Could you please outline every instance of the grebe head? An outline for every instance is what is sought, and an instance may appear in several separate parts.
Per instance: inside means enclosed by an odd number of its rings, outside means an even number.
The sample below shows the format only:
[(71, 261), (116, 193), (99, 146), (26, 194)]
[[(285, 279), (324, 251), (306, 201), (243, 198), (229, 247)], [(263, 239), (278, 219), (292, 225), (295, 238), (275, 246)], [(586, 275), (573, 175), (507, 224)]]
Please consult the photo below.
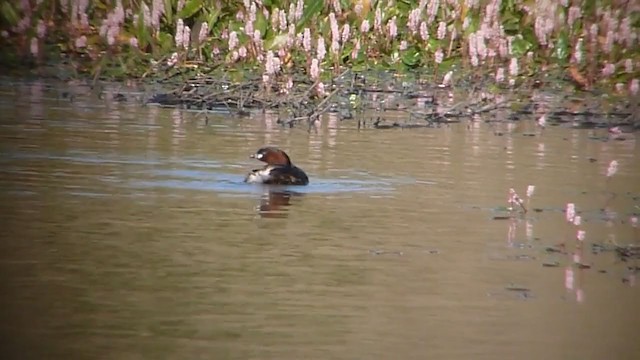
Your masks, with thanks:
[(250, 157), (264, 162), (270, 165), (276, 165), (291, 166), (291, 161), (287, 154), (283, 151), (277, 148), (271, 147), (265, 147), (260, 149), (254, 154), (250, 155)]

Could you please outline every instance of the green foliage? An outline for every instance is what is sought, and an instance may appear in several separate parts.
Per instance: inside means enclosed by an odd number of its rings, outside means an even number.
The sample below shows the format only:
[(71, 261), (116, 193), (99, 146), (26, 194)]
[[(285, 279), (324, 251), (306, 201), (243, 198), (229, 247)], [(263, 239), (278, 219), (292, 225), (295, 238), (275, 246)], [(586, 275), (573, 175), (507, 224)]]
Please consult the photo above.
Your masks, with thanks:
[(562, 30), (559, 35), (555, 43), (554, 50), (554, 56), (559, 60), (560, 64), (565, 64), (569, 57), (569, 46), (570, 46), (569, 42), (568, 33), (566, 30)]
[(203, 5), (203, 0), (187, 0), (184, 6), (177, 16), (179, 18), (185, 19), (190, 18), (195, 14), (201, 10)]
[[(584, 51), (597, 51), (590, 55), (592, 69), (598, 69), (606, 62), (619, 64), (629, 59), (634, 63), (640, 62), (640, 46), (627, 47), (616, 41), (612, 54), (603, 54), (601, 43), (589, 44), (588, 30), (595, 24), (604, 37), (605, 22), (597, 10), (608, 11), (620, 24), (627, 16), (632, 32), (640, 31), (640, 12), (625, 13), (624, 2), (605, 0), (587, 0), (570, 4), (581, 7), (582, 14), (570, 28), (556, 21), (568, 17), (568, 9), (560, 6), (548, 21), (554, 22), (546, 39), (550, 45), (540, 43), (534, 30), (535, 20), (541, 16), (548, 16), (535, 0), (501, 0), (496, 19), (486, 19), (487, 7), (495, 2), (481, 1), (479, 6), (469, 9), (463, 1), (458, 6), (442, 1), (433, 21), (426, 24), (430, 38), (425, 42), (419, 33), (408, 30), (409, 13), (418, 6), (420, 0), (365, 1), (362, 14), (353, 10), (360, 0), (338, 0), (342, 11), (337, 17), (340, 31), (348, 24), (351, 30), (346, 42), (340, 42), (340, 53), (331, 54), (331, 32), (328, 16), (333, 9), (333, 2), (306, 0), (299, 19), (295, 20), (295, 36), (299, 36), (306, 27), (311, 30), (312, 48), (310, 52), (303, 49), (299, 40), (289, 39), (289, 33), (271, 25), (279, 21), (270, 18), (276, 9), (288, 11), (298, 0), (264, 0), (259, 3), (251, 0), (256, 9), (254, 27), (262, 36), (257, 42), (245, 29), (250, 9), (246, 9), (243, 2), (226, 0), (162, 0), (163, 9), (159, 29), (148, 24), (149, 12), (145, 14), (143, 2), (152, 13), (154, 0), (123, 0), (125, 17), (113, 45), (109, 46), (103, 34), (98, 33), (106, 18), (114, 13), (116, 0), (97, 0), (90, 3), (87, 12), (90, 26), (81, 26), (71, 19), (71, 11), (62, 9), (58, 2), (29, 2), (34, 7), (27, 13), (10, 1), (0, 1), (0, 29), (2, 33), (0, 64), (27, 65), (37, 64), (37, 56), (30, 57), (29, 43), (38, 32), (37, 25), (47, 23), (45, 44), (56, 44), (47, 48), (49, 59), (66, 55), (81, 63), (80, 69), (91, 69), (94, 73), (122, 76), (136, 76), (149, 71), (151, 61), (164, 62), (158, 69), (167, 68), (166, 62), (175, 51), (179, 62), (173, 66), (193, 65), (192, 61), (221, 63), (229, 70), (246, 71), (265, 70), (263, 62), (265, 51), (279, 52), (288, 69), (305, 69), (316, 52), (318, 37), (324, 37), (328, 55), (321, 63), (323, 67), (334, 66), (336, 72), (346, 65), (358, 70), (379, 67), (385, 69), (436, 71), (425, 67), (433, 64), (434, 53), (440, 49), (448, 54), (437, 70), (439, 75), (456, 65), (468, 63), (468, 36), (480, 29), (490, 28), (489, 33), (483, 33), (485, 45), (498, 55), (498, 44), (510, 43), (510, 53), (507, 58), (496, 57), (481, 64), (476, 70), (491, 73), (509, 62), (511, 57), (520, 58), (532, 52), (534, 61), (527, 61), (522, 73), (535, 73), (537, 65), (558, 65), (563, 70), (573, 56), (574, 46), (581, 36), (585, 42)], [(177, 19), (182, 19), (186, 25), (206, 23), (209, 33), (191, 49), (175, 48), (174, 39)], [(228, 49), (228, 33), (237, 32), (240, 44), (233, 50), (246, 50), (246, 56), (240, 59)], [(615, 66), (618, 71), (610, 81), (629, 81), (639, 75), (625, 73), (622, 66)], [(395, 18), (399, 36), (390, 40), (388, 32), (389, 21)], [(436, 39), (439, 22), (448, 24), (448, 33), (444, 39)], [(382, 11), (382, 26), (374, 31), (376, 8)], [(369, 20), (370, 30), (365, 34), (359, 32), (363, 19)], [(80, 36), (86, 36), (87, 47), (75, 46)], [(427, 20), (428, 9), (422, 10), (420, 21)], [(133, 37), (138, 43), (137, 50), (128, 43)], [(398, 49), (403, 41), (409, 46), (403, 52)], [(451, 40), (452, 27), (460, 35)], [(353, 55), (356, 39), (361, 48)], [(197, 37), (198, 25), (192, 31), (192, 38)]]
[(324, 1), (315, 0), (311, 0), (306, 2), (302, 17), (300, 19), (296, 25), (296, 32), (298, 32), (305, 27), (309, 27), (309, 23), (315, 16), (319, 15), (324, 7)]
[(517, 35), (519, 36), (515, 36), (512, 42), (512, 48), (513, 56), (518, 58), (522, 57), (526, 55), (528, 51), (530, 51), (533, 46), (532, 42), (529, 41), (525, 39), (522, 35)]
[(18, 23), (19, 19), (19, 17), (17, 13), (9, 1), (3, 1), (1, 6), (0, 7), (0, 13), (2, 22), (6, 22), (9, 26), (14, 26)]
[(422, 55), (420, 51), (416, 46), (411, 46), (413, 47), (410, 47), (404, 51), (401, 57), (402, 61), (407, 67), (412, 68), (418, 67), (421, 63)]

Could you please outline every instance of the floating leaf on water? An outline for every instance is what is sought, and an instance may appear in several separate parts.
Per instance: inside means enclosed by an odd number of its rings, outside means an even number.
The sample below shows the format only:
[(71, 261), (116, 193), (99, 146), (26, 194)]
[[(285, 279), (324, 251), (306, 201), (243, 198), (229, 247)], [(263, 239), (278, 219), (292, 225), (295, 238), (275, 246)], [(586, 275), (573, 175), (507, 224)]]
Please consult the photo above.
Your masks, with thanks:
[(559, 267), (560, 265), (561, 264), (557, 261), (552, 261), (554, 262), (543, 262), (542, 265), (544, 267)]
[(506, 286), (505, 285), (505, 289), (509, 291), (526, 292), (532, 291), (529, 288), (522, 286), (514, 284), (510, 284)]
[(562, 246), (551, 246), (545, 248), (545, 252), (550, 253), (564, 253), (564, 247)]

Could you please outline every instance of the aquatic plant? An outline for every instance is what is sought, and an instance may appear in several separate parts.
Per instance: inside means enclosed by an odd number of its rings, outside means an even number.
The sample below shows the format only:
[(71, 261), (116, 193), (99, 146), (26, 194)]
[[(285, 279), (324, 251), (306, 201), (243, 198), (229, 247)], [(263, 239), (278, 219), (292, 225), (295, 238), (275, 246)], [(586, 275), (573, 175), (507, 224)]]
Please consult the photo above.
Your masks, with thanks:
[[(32, 66), (69, 58), (78, 71), (113, 76), (138, 76), (160, 74), (173, 67), (242, 69), (262, 72), (270, 80), (286, 77), (288, 73), (309, 71), (313, 57), (318, 60), (318, 69), (339, 72), (342, 67), (416, 70), (445, 74), (454, 69), (469, 67), (472, 75), (494, 74), (496, 84), (518, 85), (529, 77), (554, 68), (567, 70), (568, 76), (580, 87), (609, 86), (621, 92), (637, 93), (640, 64), (639, 36), (640, 12), (636, 2), (605, 0), (578, 2), (543, 0), (438, 1), (338, 0), (328, 2), (293, 0), (270, 1), (246, 0), (239, 2), (212, 0), (101, 0), (93, 2), (86, 0), (33, 1), (23, 0), (15, 3), (4, 1), (0, 7), (1, 64), (18, 66), (26, 59)], [(269, 74), (275, 61), (281, 64), (281, 70)], [(268, 65), (265, 60), (270, 51), (273, 55)], [(452, 81), (449, 75), (442, 84)]]
[(517, 205), (522, 209), (523, 213), (527, 213), (527, 208), (525, 207), (524, 202), (519, 196), (513, 188), (510, 188), (509, 191), (508, 201), (509, 205), (509, 209), (510, 211), (514, 210), (515, 206), (516, 205)]

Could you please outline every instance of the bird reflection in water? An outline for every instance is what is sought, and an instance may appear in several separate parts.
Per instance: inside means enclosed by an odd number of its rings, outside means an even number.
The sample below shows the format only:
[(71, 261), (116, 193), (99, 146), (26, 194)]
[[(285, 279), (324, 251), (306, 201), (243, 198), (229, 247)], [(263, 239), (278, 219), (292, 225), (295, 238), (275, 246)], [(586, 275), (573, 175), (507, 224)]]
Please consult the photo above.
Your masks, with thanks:
[(275, 189), (267, 189), (260, 199), (260, 204), (257, 208), (261, 218), (286, 218), (288, 215), (288, 207), (291, 206), (291, 199), (297, 197), (302, 197), (303, 194), (289, 190)]

